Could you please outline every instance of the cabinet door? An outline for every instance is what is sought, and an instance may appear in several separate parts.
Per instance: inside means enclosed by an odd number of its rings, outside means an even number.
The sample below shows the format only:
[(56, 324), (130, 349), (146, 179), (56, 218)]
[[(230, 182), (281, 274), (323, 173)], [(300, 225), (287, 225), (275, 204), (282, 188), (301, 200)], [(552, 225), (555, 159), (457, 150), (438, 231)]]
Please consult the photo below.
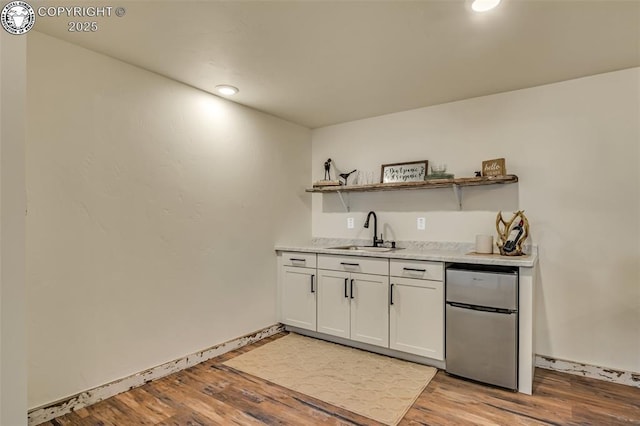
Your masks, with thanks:
[(354, 340), (379, 346), (388, 347), (389, 337), (388, 333), (389, 329), (389, 310), (388, 306), (389, 294), (389, 276), (384, 276), (352, 273), (351, 278), (353, 281), (353, 294), (351, 294), (351, 339)]
[(316, 294), (315, 269), (291, 267), (284, 266), (282, 277), (282, 323), (301, 328), (316, 331)]
[(390, 348), (439, 360), (444, 360), (444, 291), (443, 282), (435, 281), (400, 278), (391, 277), (391, 284), (392, 300), (390, 306)]
[(332, 335), (346, 338), (350, 338), (350, 293), (350, 282), (349, 278), (350, 274), (345, 272), (320, 270), (318, 280), (318, 324), (317, 331)]

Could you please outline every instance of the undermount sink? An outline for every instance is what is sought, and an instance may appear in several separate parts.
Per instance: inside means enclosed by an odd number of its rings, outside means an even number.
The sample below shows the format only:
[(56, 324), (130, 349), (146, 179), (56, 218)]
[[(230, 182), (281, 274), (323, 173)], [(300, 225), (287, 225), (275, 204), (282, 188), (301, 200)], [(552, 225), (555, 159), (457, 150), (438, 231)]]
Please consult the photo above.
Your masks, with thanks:
[(386, 252), (400, 250), (403, 248), (381, 247), (368, 246), (350, 245), (345, 246), (331, 247), (328, 249), (343, 250), (353, 251), (368, 252)]

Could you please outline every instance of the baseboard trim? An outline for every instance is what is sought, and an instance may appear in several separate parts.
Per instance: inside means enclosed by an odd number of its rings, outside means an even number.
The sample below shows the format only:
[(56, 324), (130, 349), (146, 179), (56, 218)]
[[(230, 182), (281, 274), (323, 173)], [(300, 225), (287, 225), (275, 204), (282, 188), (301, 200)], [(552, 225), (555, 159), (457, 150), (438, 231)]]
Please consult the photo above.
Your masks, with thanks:
[(49, 404), (31, 409), (28, 413), (28, 425), (32, 426), (40, 424), (62, 415), (96, 403), (108, 398), (185, 369), (244, 346), (251, 344), (283, 331), (285, 327), (281, 324), (275, 324), (255, 332), (214, 346), (198, 352), (163, 364), (138, 373), (88, 390)]
[(640, 374), (626, 371), (618, 370), (586, 364), (563, 360), (541, 355), (536, 355), (535, 363), (536, 367), (577, 375), (630, 386), (640, 388)]

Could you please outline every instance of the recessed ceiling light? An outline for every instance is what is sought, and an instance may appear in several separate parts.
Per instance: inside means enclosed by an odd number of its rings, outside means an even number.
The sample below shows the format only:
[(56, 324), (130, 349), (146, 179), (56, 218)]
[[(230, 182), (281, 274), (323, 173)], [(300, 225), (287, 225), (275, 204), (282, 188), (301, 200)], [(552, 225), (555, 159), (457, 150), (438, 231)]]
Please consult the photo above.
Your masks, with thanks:
[(216, 85), (215, 90), (220, 94), (229, 96), (234, 95), (239, 92), (239, 89), (233, 86), (227, 85)]
[(478, 12), (485, 12), (490, 10), (498, 6), (501, 0), (474, 0), (471, 6), (473, 11)]

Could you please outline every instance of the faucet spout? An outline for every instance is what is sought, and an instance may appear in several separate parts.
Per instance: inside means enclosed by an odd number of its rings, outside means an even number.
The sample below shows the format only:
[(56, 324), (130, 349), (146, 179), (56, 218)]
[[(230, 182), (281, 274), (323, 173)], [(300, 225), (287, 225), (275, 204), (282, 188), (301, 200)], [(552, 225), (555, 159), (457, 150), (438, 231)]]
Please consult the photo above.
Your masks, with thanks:
[(382, 238), (382, 234), (380, 239), (377, 238), (377, 217), (375, 212), (374, 211), (370, 211), (367, 216), (364, 226), (365, 228), (369, 228), (369, 222), (372, 215), (374, 220), (373, 237), (373, 247), (377, 247), (384, 242)]

